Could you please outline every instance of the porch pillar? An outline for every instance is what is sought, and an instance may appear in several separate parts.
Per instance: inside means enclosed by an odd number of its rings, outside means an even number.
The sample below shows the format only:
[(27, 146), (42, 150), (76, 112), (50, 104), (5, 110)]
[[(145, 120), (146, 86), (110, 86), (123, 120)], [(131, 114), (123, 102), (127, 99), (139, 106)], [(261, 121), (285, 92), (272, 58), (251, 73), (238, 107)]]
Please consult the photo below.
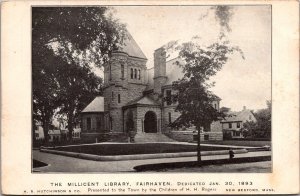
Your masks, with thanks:
[(158, 133), (161, 133), (161, 125), (160, 127), (161, 123), (161, 119), (157, 119), (157, 127)]

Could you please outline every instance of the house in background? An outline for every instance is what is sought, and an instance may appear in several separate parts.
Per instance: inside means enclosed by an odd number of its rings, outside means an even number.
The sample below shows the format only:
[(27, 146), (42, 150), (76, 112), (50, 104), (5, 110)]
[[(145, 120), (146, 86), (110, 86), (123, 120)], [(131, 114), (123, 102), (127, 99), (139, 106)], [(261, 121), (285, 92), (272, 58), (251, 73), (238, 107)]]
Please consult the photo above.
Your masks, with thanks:
[(57, 129), (52, 129), (54, 130), (49, 130), (48, 132), (49, 138), (49, 142), (60, 142), (62, 138), (61, 130)]
[(43, 140), (44, 138), (44, 133), (43, 128), (41, 124), (37, 124), (35, 128), (35, 139), (38, 140)]
[(221, 121), (222, 126), (223, 134), (224, 139), (239, 138), (243, 138), (243, 124), (247, 122), (255, 122), (257, 121), (255, 117), (251, 111), (244, 106), (242, 111), (236, 112), (232, 112), (229, 110), (223, 112), (227, 115), (226, 116), (225, 119)]
[(73, 129), (72, 136), (72, 140), (80, 140), (81, 136), (81, 128), (79, 127), (77, 127)]

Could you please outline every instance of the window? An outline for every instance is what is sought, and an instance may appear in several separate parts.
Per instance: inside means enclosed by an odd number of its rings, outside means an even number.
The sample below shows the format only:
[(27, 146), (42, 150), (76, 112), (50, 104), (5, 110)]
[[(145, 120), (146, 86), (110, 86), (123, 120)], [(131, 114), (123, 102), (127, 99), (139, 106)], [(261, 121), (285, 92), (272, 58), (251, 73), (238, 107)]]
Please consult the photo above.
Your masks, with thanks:
[(99, 116), (97, 119), (97, 129), (100, 129), (101, 127), (101, 120)]
[(137, 69), (134, 69), (134, 77), (136, 80), (137, 76)]
[(166, 90), (166, 97), (167, 105), (171, 105), (171, 90)]
[(110, 130), (114, 129), (113, 128), (113, 121), (112, 117), (109, 118), (110, 122)]
[(111, 69), (111, 65), (109, 65), (109, 80), (112, 80), (112, 74)]
[(229, 128), (232, 128), (232, 123), (229, 123)]
[(208, 141), (209, 139), (209, 135), (204, 135), (204, 140)]
[(138, 70), (138, 79), (140, 80), (141, 79), (140, 74), (140, 70)]
[(249, 116), (249, 120), (252, 120), (252, 116), (250, 114)]
[(124, 64), (121, 64), (121, 78), (124, 79)]
[(168, 113), (169, 121), (169, 125), (172, 121), (171, 120), (171, 112)]
[(240, 128), (240, 122), (237, 123), (237, 128)]
[(214, 104), (214, 108), (217, 109), (217, 104)]
[(121, 97), (119, 93), (118, 96), (118, 103), (121, 103)]
[(133, 68), (131, 68), (131, 73), (130, 71), (131, 77), (132, 80), (133, 78)]
[(112, 91), (111, 99), (114, 100), (114, 92)]
[(91, 118), (87, 118), (87, 130), (90, 130), (91, 128)]

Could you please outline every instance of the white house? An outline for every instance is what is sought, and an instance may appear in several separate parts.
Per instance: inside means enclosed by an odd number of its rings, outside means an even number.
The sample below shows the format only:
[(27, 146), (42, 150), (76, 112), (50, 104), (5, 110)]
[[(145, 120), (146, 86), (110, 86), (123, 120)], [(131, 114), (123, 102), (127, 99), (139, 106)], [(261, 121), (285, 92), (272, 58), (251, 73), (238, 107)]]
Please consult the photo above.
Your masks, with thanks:
[(37, 125), (35, 131), (35, 139), (38, 140), (43, 140), (44, 138), (44, 134), (43, 127), (41, 125)]
[(236, 112), (232, 112), (228, 111), (224, 120), (221, 121), (224, 138), (243, 138), (243, 124), (247, 122), (255, 122), (257, 121), (253, 113), (244, 106), (242, 111)]

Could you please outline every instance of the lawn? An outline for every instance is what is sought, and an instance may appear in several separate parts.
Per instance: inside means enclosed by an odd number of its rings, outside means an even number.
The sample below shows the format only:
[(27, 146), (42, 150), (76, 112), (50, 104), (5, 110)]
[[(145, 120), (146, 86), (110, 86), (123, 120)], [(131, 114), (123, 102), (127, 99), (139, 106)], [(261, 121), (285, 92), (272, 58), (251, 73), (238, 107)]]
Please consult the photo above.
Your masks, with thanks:
[(47, 164), (43, 162), (33, 159), (32, 165), (33, 163), (32, 167), (33, 165), (33, 168), (43, 167), (48, 165)]
[(266, 145), (271, 146), (271, 141), (249, 141), (243, 140), (245, 141), (241, 140), (225, 140), (221, 141), (203, 141), (200, 143), (207, 144), (212, 144), (227, 145), (242, 146), (257, 147), (261, 147)]
[[(196, 152), (198, 146), (194, 145), (177, 144), (163, 143), (145, 143), (141, 144), (106, 144), (84, 145), (78, 146), (60, 147), (56, 147), (55, 150), (62, 151), (77, 152), (86, 154), (101, 155), (121, 155), (144, 154), (166, 153), (187, 152)], [(215, 147), (201, 146), (201, 151), (212, 151), (223, 150), (227, 150), (230, 148), (222, 147)]]

